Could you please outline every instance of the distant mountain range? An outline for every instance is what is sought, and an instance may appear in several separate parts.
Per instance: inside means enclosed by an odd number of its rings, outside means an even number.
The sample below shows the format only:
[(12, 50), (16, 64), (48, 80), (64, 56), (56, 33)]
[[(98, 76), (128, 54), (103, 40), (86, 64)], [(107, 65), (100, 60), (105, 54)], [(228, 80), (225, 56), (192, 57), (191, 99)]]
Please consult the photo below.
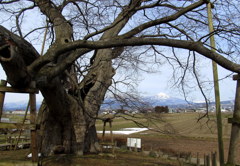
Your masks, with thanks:
[(160, 93), (154, 96), (152, 96), (144, 97), (144, 100), (148, 102), (153, 106), (167, 106), (180, 105), (184, 105), (193, 104), (193, 102), (190, 102), (190, 103), (185, 100), (173, 97), (171, 97), (163, 93)]
[(137, 107), (141, 107), (141, 108), (145, 107), (146, 108), (158, 106), (168, 106), (172, 108), (186, 106), (190, 104), (195, 104), (192, 102), (188, 102), (182, 99), (171, 97), (163, 93), (159, 93), (158, 95), (153, 96), (149, 96), (143, 97), (137, 100), (133, 100), (129, 99), (121, 101), (117, 101), (116, 99), (112, 98), (107, 98), (105, 101), (105, 105), (104, 103), (101, 107), (101, 109), (119, 109), (122, 107), (125, 109)]
[[(137, 101), (135, 99), (135, 101), (130, 99), (121, 101), (117, 101), (116, 99), (112, 98), (107, 98), (105, 101), (105, 105), (104, 103), (101, 107), (101, 109), (119, 109), (122, 107), (126, 109), (128, 109), (128, 107), (142, 107), (140, 108), (147, 107), (163, 106), (167, 106), (170, 108), (196, 108), (205, 107), (205, 103), (204, 101), (200, 102), (194, 102), (188, 101), (174, 97), (171, 97), (164, 93), (160, 93), (154, 96), (149, 96), (143, 97)], [(228, 100), (230, 101), (221, 101), (221, 105), (225, 107), (233, 106), (234, 105), (234, 101), (232, 100)], [(209, 105), (209, 106), (214, 107), (215, 103), (216, 102), (211, 102)]]
[[(8, 102), (4, 103), (4, 107), (3, 110), (6, 111), (22, 110), (26, 110), (28, 103), (28, 101), (20, 101), (16, 102)], [(38, 100), (36, 103), (37, 110), (40, 108), (41, 104), (40, 100), (39, 102)]]
[[(171, 108), (185, 108), (194, 105), (198, 107), (205, 105), (205, 103), (203, 102), (196, 102), (198, 103), (192, 102), (188, 102), (182, 99), (171, 97), (164, 93), (159, 93), (158, 95), (152, 96), (140, 97), (142, 98), (138, 99), (125, 98), (120, 101), (119, 101), (114, 98), (106, 98), (104, 102), (104, 104), (102, 104), (101, 109), (105, 110), (106, 109), (118, 109), (122, 108), (126, 109), (133, 108), (146, 108), (158, 106), (168, 106)], [(5, 103), (4, 106), (4, 110), (6, 111), (13, 110), (11, 111), (18, 110), (25, 110), (27, 106), (28, 101), (23, 101), (19, 102), (15, 102)], [(221, 104), (228, 105), (232, 105), (234, 104), (232, 100), (230, 101), (222, 101)], [(37, 103), (37, 108), (38, 110), (41, 104), (39, 100)], [(214, 102), (213, 102), (209, 104), (214, 104)]]

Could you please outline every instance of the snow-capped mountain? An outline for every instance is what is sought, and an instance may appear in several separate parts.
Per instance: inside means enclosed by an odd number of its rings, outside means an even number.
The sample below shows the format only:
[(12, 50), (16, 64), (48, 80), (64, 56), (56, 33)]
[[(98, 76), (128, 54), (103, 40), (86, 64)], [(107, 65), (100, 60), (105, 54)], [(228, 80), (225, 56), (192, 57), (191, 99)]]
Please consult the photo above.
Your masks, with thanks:
[(104, 103), (106, 103), (101, 106), (101, 109), (120, 109), (122, 105), (123, 106), (126, 106), (125, 109), (128, 109), (126, 105), (129, 105), (129, 107), (149, 107), (162, 106), (166, 106), (173, 107), (181, 105), (185, 105), (190, 104), (185, 101), (185, 100), (177, 98), (172, 97), (166, 94), (161, 92), (156, 95), (152, 96), (148, 96), (142, 97), (137, 100), (135, 100), (129, 99), (124, 101), (124, 103), (116, 100), (117, 99), (111, 98), (109, 98), (105, 99)]
[(155, 96), (160, 99), (165, 99), (165, 100), (170, 98), (170, 96), (162, 92), (159, 93)]
[(144, 97), (144, 100), (148, 102), (149, 102), (150, 105), (155, 106), (164, 106), (179, 105), (184, 105), (188, 104), (188, 102), (182, 99), (176, 98), (177, 97), (172, 97), (164, 93), (158, 93), (158, 94), (154, 96), (150, 96)]
[[(104, 102), (104, 104), (102, 104), (101, 109), (119, 109), (123, 107), (126, 109), (129, 107), (133, 108), (134, 107), (142, 108), (147, 107), (164, 106), (168, 106), (170, 107), (176, 105), (186, 105), (187, 103), (186, 101), (178, 98), (173, 98), (166, 94), (161, 92), (156, 95), (152, 96), (148, 96), (142, 97), (138, 99), (133, 99), (127, 98), (120, 102), (121, 101), (118, 101), (114, 98), (106, 98)], [(15, 102), (5, 103), (4, 105), (4, 109), (5, 111), (12, 110), (25, 110), (27, 106), (28, 102), (29, 101), (21, 101), (19, 102)], [(37, 109), (40, 107), (41, 103), (42, 102), (37, 102)]]

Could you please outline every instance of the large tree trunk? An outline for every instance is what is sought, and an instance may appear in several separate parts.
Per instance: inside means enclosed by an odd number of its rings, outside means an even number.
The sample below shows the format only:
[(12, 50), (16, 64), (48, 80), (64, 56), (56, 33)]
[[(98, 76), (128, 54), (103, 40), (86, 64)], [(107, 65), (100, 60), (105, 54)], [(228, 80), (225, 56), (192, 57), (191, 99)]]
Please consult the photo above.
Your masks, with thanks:
[[(97, 137), (95, 125), (96, 118), (101, 105), (104, 99), (107, 90), (112, 82), (112, 78), (116, 72), (112, 66), (112, 59), (116, 58), (116, 57), (120, 56), (124, 49), (125, 48), (120, 48), (116, 48), (102, 49), (96, 50), (91, 60), (92, 66), (89, 72), (81, 82), (79, 86), (80, 92), (79, 98), (82, 103), (82, 107), (85, 113), (86, 130), (85, 137), (85, 145), (84, 152), (96, 152), (99, 150)], [(138, 0), (134, 0), (132, 3), (121, 12), (112, 24), (116, 26), (106, 31), (102, 36), (100, 40), (107, 40), (117, 36), (122, 29), (128, 21), (131, 15), (132, 15), (137, 11), (130, 11), (126, 17), (127, 11), (134, 7), (138, 6), (142, 3)]]
[[(59, 10), (48, 1), (38, 0), (36, 2), (42, 12), (47, 16), (54, 27), (56, 40), (52, 46), (44, 56), (40, 58), (38, 54), (35, 50), (29, 43), (15, 35), (7, 35), (12, 33), (6, 30), (0, 33), (3, 37), (0, 40), (0, 61), (8, 77), (8, 82), (15, 87), (29, 87), (33, 81), (37, 88), (42, 92), (46, 105), (41, 108), (38, 117), (38, 121), (41, 125), (40, 140), (39, 142), (41, 151), (46, 156), (53, 153), (59, 146), (62, 152), (64, 148), (65, 153), (74, 153), (80, 155), (84, 152), (96, 152), (99, 150), (95, 125), (96, 117), (107, 90), (111, 84), (111, 80), (115, 72), (112, 66), (112, 59), (118, 56), (123, 52), (123, 48), (111, 49), (113, 48), (96, 50), (94, 55), (91, 59), (91, 67), (88, 73), (76, 89), (69, 90), (65, 86), (67, 82), (67, 77), (64, 73), (52, 76), (50, 74), (53, 68), (64, 62), (64, 58), (71, 54), (73, 50), (61, 54), (56, 58), (49, 60), (52, 55), (57, 54), (54, 50), (71, 41), (73, 32), (70, 24), (63, 16)], [(141, 0), (133, 0), (119, 15), (113, 24), (115, 26), (103, 33), (102, 40), (107, 40), (118, 35), (128, 21), (129, 17), (137, 11), (131, 9), (140, 5)], [(40, 60), (50, 58), (43, 63), (39, 64), (38, 57)], [(10, 38), (12, 42), (6, 42), (8, 38)], [(64, 71), (58, 71), (59, 74)], [(24, 42), (25, 45), (19, 44)], [(31, 64), (31, 68), (27, 67)], [(25, 50), (26, 47), (30, 49)]]
[(83, 109), (85, 109), (87, 113), (86, 112), (85, 116), (87, 131), (85, 137), (85, 152), (96, 152), (99, 150), (96, 132), (95, 123), (98, 112), (103, 101), (107, 90), (111, 84), (111, 82), (112, 78), (115, 73), (113, 68), (112, 67), (112, 53), (111, 49), (105, 49), (103, 50), (98, 50), (96, 54), (95, 60), (91, 71), (85, 78), (81, 83), (79, 87), (81, 93), (80, 97), (82, 102), (83, 102)]
[(38, 121), (41, 125), (41, 137), (40, 144), (43, 146), (39, 148), (44, 155), (48, 155), (52, 153), (56, 146), (60, 145), (64, 147), (66, 153), (70, 153), (83, 154), (84, 142), (86, 127), (83, 111), (77, 99), (67, 93), (66, 89), (64, 88), (65, 78), (63, 75), (48, 80), (47, 75), (51, 69), (52, 64), (47, 65), (39, 71), (37, 75), (32, 76), (28, 73), (27, 66), (39, 57), (39, 56), (35, 49), (26, 41), (13, 34), (4, 28), (0, 26), (0, 62), (7, 75), (8, 82), (14, 87), (21, 88), (26, 88), (35, 85), (39, 88), (43, 95), (47, 106), (45, 109), (41, 109), (38, 117)]
[[(45, 156), (52, 154), (57, 147), (61, 146), (65, 149), (65, 153), (74, 153), (80, 155), (84, 152), (94, 152), (98, 151), (97, 136), (95, 126), (95, 121), (101, 104), (108, 88), (111, 84), (111, 79), (114, 74), (111, 61), (112, 57), (112, 53), (111, 49), (107, 49), (99, 51), (102, 54), (98, 54), (95, 59), (94, 66), (84, 81), (80, 85), (78, 90), (80, 93), (69, 94), (65, 87), (66, 80), (66, 76), (63, 74), (49, 80), (47, 76), (51, 68), (56, 64), (48, 64), (38, 72), (36, 76), (32, 77), (27, 70), (27, 65), (25, 62), (24, 57), (24, 53), (21, 49), (25, 48), (17, 43), (23, 43), (30, 44), (16, 36), (12, 37), (6, 37), (11, 39), (11, 43), (5, 42), (6, 36), (2, 35), (1, 46), (5, 46), (0, 51), (1, 63), (8, 76), (8, 82), (14, 87), (26, 88), (30, 86), (33, 81), (35, 82), (37, 88), (39, 88), (44, 98), (46, 105), (41, 107), (38, 117), (38, 123), (41, 124), (41, 134), (39, 142), (41, 151)], [(35, 50), (32, 46), (27, 55), (31, 55), (36, 59), (39, 57)], [(1, 29), (4, 31), (10, 32), (3, 28)], [(57, 61), (56, 63), (61, 63), (61, 61)]]
[(41, 148), (41, 152), (46, 155), (52, 154), (54, 150), (55, 150), (57, 146), (63, 146), (65, 150), (65, 153), (74, 153), (79, 155), (83, 154), (84, 140), (84, 134), (86, 129), (84, 116), (82, 110), (79, 105), (76, 99), (75, 99), (67, 93), (60, 82), (59, 78), (56, 78), (50, 82), (51, 86), (43, 87), (40, 88), (43, 95), (46, 103), (48, 107), (40, 110), (38, 118), (41, 125), (42, 137), (41, 141), (42, 146)]

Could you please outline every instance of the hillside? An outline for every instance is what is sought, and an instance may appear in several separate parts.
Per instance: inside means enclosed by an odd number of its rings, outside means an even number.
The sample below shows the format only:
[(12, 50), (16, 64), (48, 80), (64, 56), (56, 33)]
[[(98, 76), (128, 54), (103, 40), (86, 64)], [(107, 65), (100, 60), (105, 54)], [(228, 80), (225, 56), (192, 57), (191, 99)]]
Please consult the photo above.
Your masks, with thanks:
[[(178, 98), (169, 96), (163, 93), (160, 93), (160, 94), (152, 96), (147, 96), (139, 98), (127, 98), (119, 100), (114, 98), (106, 98), (104, 102), (101, 107), (102, 110), (106, 110), (113, 109), (111, 110), (117, 109), (121, 109), (121, 108), (125, 109), (130, 110), (155, 107), (156, 106), (168, 106), (168, 107), (173, 109), (178, 108), (188, 108), (192, 109), (201, 108), (205, 107), (206, 104), (203, 102), (198, 102), (188, 101)], [(234, 109), (233, 108), (234, 102), (233, 100), (230, 100), (226, 101), (221, 101), (221, 105), (224, 109), (228, 108), (230, 110)], [(209, 105), (210, 109), (211, 109), (215, 106), (215, 102), (210, 102)]]
[[(22, 110), (26, 110), (28, 103), (28, 101), (20, 101), (18, 102), (8, 102), (4, 104), (3, 110), (6, 111)], [(40, 108), (41, 102), (39, 101), (38, 100), (36, 104), (37, 110)]]

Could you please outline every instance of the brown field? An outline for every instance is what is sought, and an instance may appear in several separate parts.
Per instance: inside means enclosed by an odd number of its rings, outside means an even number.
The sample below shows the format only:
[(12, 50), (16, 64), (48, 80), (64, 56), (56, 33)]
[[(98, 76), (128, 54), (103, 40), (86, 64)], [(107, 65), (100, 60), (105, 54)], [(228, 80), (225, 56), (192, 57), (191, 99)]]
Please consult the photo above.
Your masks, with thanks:
[[(132, 116), (123, 115), (120, 117), (116, 117), (113, 121), (113, 130), (120, 130), (121, 128), (132, 127), (149, 127), (150, 130), (143, 132), (130, 135), (114, 135), (114, 139), (119, 147), (126, 149), (126, 141), (127, 137), (135, 137), (142, 139), (143, 150), (147, 151), (153, 150), (156, 151), (161, 151), (167, 154), (174, 156), (181, 154), (187, 154), (191, 153), (191, 156), (195, 157), (198, 153), (201, 158), (206, 154), (217, 151), (217, 140), (216, 119), (214, 114), (210, 114), (208, 118), (205, 118), (199, 121), (197, 120), (203, 115), (196, 113), (177, 113), (175, 114), (154, 114), (140, 115), (140, 114)], [(52, 163), (65, 163), (65, 165), (69, 162), (73, 164), (76, 163), (83, 163), (80, 165), (104, 165), (108, 166), (113, 165), (113, 166), (128, 165), (138, 165), (142, 166), (153, 165), (178, 165), (177, 161), (173, 161), (165, 159), (158, 159), (145, 156), (143, 158), (142, 153), (136, 153), (125, 151), (123, 152), (121, 149), (117, 151), (117, 158), (115, 159), (104, 156), (88, 155), (81, 158), (77, 158), (72, 156), (56, 156), (53, 158), (46, 159), (45, 165), (50, 164), (55, 165)], [(0, 166), (1, 166), (1, 163), (26, 162), (30, 160), (24, 157), (25, 155), (23, 152), (27, 152), (27, 150), (20, 150), (24, 151), (20, 153), (18, 151), (14, 152), (10, 151), (0, 151)], [(231, 114), (223, 114), (223, 131), (225, 155), (225, 160), (227, 159), (228, 147), (231, 129), (231, 125), (227, 123), (227, 118), (231, 117)], [(103, 124), (99, 119), (96, 125), (97, 130), (102, 130)], [(238, 163), (240, 163), (240, 155), (238, 155)], [(239, 146), (239, 150), (238, 154), (240, 154), (240, 144)], [(109, 135), (105, 137), (109, 140)], [(101, 138), (101, 134), (99, 134), (99, 138)], [(86, 162), (89, 164), (84, 164)]]
[[(203, 114), (195, 113), (176, 113), (174, 114), (152, 114), (145, 117), (138, 118), (131, 117), (127, 117), (132, 120), (121, 120), (122, 118), (117, 118), (113, 123), (113, 130), (115, 130), (126, 126), (135, 127), (139, 126), (131, 121), (139, 118), (141, 123), (151, 128), (151, 130), (140, 133), (130, 135), (115, 135), (115, 139), (121, 142), (126, 141), (127, 137), (133, 137), (142, 138), (142, 143), (145, 150), (160, 150), (164, 152), (176, 155), (182, 153), (191, 153), (192, 157), (197, 157), (197, 152), (201, 158), (206, 154), (211, 154), (211, 152), (218, 152), (217, 135), (217, 130), (215, 114), (210, 114), (209, 116), (199, 120), (199, 118), (203, 116)], [(223, 116), (223, 135), (224, 141), (225, 161), (227, 158), (228, 150), (230, 134), (231, 130), (231, 124), (228, 123), (228, 119), (232, 115), (229, 113), (224, 113)], [(96, 126), (100, 130), (102, 130), (102, 122), (98, 122)], [(238, 163), (240, 163), (240, 155), (238, 155)], [(238, 154), (240, 154), (240, 144), (239, 147)]]

